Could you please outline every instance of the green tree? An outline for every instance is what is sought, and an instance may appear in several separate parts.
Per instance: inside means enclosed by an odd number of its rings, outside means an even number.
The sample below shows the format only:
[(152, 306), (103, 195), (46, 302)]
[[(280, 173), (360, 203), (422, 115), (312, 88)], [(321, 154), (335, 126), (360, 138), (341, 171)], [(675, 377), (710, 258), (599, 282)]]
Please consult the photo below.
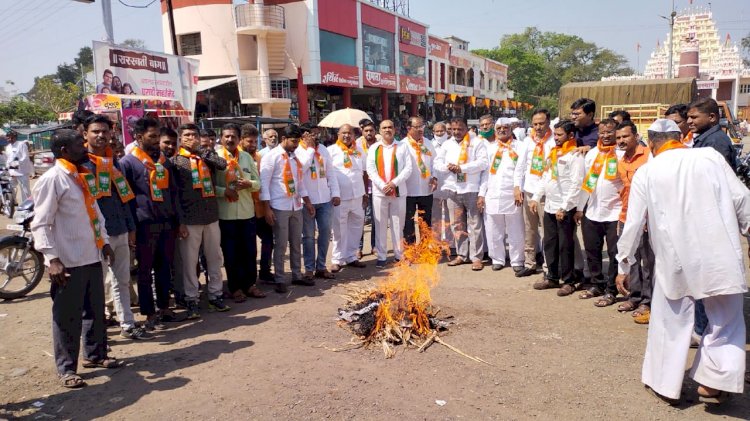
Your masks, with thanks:
[(56, 81), (63, 85), (71, 83), (77, 85), (82, 89), (83, 80), (86, 74), (94, 70), (93, 65), (93, 53), (91, 47), (82, 47), (79, 51), (72, 64), (67, 63), (63, 63), (57, 66), (57, 72), (54, 74)]
[(79, 87), (72, 83), (63, 84), (57, 81), (54, 75), (35, 78), (35, 83), (28, 95), (31, 101), (37, 105), (58, 114), (75, 110), (80, 91)]
[(741, 39), (741, 46), (745, 53), (745, 55), (744, 62), (745, 66), (750, 67), (750, 33), (748, 33), (748, 35)]
[(6, 103), (0, 103), (0, 126), (7, 123), (24, 124), (40, 124), (48, 121), (52, 121), (56, 119), (56, 115), (50, 110), (28, 101), (18, 96), (16, 96)]
[(129, 48), (145, 50), (148, 49), (146, 44), (144, 40), (138, 39), (126, 39), (120, 44)]

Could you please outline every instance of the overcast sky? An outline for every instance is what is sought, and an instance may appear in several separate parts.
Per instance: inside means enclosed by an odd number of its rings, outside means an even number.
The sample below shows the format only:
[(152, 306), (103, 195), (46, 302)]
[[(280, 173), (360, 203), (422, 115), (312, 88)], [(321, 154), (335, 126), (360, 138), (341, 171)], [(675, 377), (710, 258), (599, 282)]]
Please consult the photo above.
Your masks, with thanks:
[[(639, 62), (641, 71), (657, 41), (664, 41), (668, 32), (668, 22), (658, 16), (670, 14), (671, 0), (524, 0), (410, 0), (410, 16), (429, 25), (431, 33), (441, 36), (455, 35), (470, 42), (470, 48), (493, 48), (503, 34), (522, 32), (527, 26), (536, 26), (541, 30), (573, 34), (624, 55), (634, 68)], [(72, 61), (80, 48), (104, 37), (100, 3), (88, 4), (67, 0), (0, 0), (0, 86), (13, 89), (4, 82), (10, 79), (21, 93), (31, 88), (34, 77), (55, 72), (58, 64)], [(143, 39), (150, 50), (163, 51), (159, 0), (113, 0), (114, 32), (117, 43), (129, 38)], [(722, 39), (728, 32), (735, 42), (750, 32), (750, 0), (693, 0), (694, 6), (711, 7)], [(676, 0), (677, 11), (688, 6), (689, 0)], [(151, 5), (143, 9), (126, 7), (123, 3), (135, 6)], [(636, 47), (639, 42), (642, 47), (639, 61)]]

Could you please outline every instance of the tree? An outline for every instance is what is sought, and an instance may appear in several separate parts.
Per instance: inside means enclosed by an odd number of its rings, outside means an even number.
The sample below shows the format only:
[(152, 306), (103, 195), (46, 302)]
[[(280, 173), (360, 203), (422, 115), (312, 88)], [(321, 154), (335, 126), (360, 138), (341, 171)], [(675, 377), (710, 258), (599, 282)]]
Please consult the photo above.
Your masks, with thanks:
[(75, 110), (80, 91), (79, 87), (72, 83), (62, 84), (56, 80), (54, 75), (35, 78), (35, 83), (28, 95), (32, 102), (57, 114)]
[(135, 49), (146, 50), (147, 48), (146, 42), (140, 39), (126, 39), (120, 44), (122, 45), (131, 48)]
[(0, 103), (0, 126), (7, 123), (24, 124), (40, 124), (48, 121), (52, 121), (56, 119), (56, 115), (50, 110), (28, 101), (18, 96), (16, 96), (6, 103)]
[(744, 61), (745, 66), (750, 67), (750, 33), (748, 33), (748, 35), (741, 39), (741, 46), (742, 48), (745, 52), (746, 56), (743, 61)]
[(69, 83), (77, 85), (82, 89), (82, 81), (86, 74), (93, 71), (93, 53), (91, 47), (82, 47), (79, 51), (77, 56), (72, 64), (64, 63), (57, 66), (57, 72), (54, 74), (56, 81), (63, 85), (69, 84)]

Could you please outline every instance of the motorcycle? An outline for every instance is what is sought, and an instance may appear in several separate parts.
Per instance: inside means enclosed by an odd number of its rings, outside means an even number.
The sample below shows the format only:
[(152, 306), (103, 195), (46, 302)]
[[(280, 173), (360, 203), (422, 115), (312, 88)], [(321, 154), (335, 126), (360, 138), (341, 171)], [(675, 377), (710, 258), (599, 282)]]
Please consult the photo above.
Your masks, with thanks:
[(12, 178), (7, 167), (0, 167), (0, 212), (8, 218), (12, 218), (16, 207), (15, 190), (12, 183)]
[(36, 288), (44, 275), (44, 259), (42, 254), (34, 248), (33, 236), (31, 235), (30, 226), (34, 216), (34, 203), (30, 198), (18, 207), (14, 220), (15, 224), (9, 224), (6, 228), (16, 232), (11, 235), (0, 239), (0, 299), (10, 300), (23, 297)]

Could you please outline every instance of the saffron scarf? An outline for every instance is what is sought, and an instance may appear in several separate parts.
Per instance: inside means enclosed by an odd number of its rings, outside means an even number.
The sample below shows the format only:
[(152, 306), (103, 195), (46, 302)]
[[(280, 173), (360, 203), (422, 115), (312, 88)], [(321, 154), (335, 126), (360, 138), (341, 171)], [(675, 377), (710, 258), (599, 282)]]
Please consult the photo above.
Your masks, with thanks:
[(552, 150), (550, 154), (549, 160), (549, 168), (551, 171), (551, 178), (556, 181), (558, 177), (558, 159), (571, 151), (576, 148), (577, 144), (575, 138), (565, 141), (562, 146), (555, 146)]
[(167, 160), (161, 152), (158, 161), (155, 163), (151, 157), (139, 147), (137, 146), (130, 152), (134, 156), (149, 170), (149, 181), (151, 197), (151, 200), (155, 202), (163, 202), (163, 195), (161, 190), (169, 187), (169, 174), (163, 165)]
[(357, 157), (361, 156), (357, 150), (356, 151), (356, 146), (357, 145), (353, 144), (352, 148), (347, 147), (340, 139), (335, 143), (344, 152), (343, 164), (345, 168), (352, 168), (352, 163), (351, 158), (352, 156)]
[(122, 202), (126, 203), (135, 197), (127, 181), (123, 175), (114, 165), (113, 152), (108, 146), (105, 150), (105, 155), (104, 157), (89, 153), (90, 160), (94, 163), (96, 170), (96, 176), (98, 192), (98, 197), (111, 197), (111, 182), (113, 178), (118, 194)]
[[(325, 166), (323, 158), (319, 151), (318, 146), (309, 146), (314, 148), (314, 155), (313, 159), (311, 163), (310, 170), (311, 174), (310, 175), (312, 180), (318, 179), (318, 177), (325, 177), (326, 175)], [(309, 148), (304, 142), (300, 142), (300, 146), (305, 150)]]
[[(225, 187), (235, 190), (237, 180), (242, 178), (242, 175), (238, 161), (239, 154), (240, 150), (236, 150), (237, 156), (228, 151), (227, 149), (222, 147), (220, 150), (220, 154), (227, 163), (227, 167), (225, 171)], [(231, 199), (224, 197), (229, 202), (235, 202), (239, 199)]]
[(540, 176), (543, 174), (544, 168), (544, 146), (545, 140), (549, 138), (552, 134), (551, 129), (548, 128), (547, 131), (541, 139), (537, 140), (535, 131), (532, 127), (530, 134), (531, 139), (535, 142), (535, 147), (533, 152), (531, 166), (530, 170), (530, 174)]
[(615, 151), (615, 145), (605, 146), (599, 141), (597, 146), (598, 150), (598, 153), (588, 173), (585, 177), (583, 182), (582, 189), (588, 193), (592, 193), (596, 186), (604, 166), (605, 172), (605, 179), (609, 180), (613, 180), (617, 178), (618, 171), (617, 170), (617, 157)]
[[(460, 144), (461, 149), (460, 152), (458, 162), (457, 164), (460, 165), (465, 164), (468, 160), (468, 150), (470, 143), (470, 138), (468, 132), (463, 138)], [(456, 175), (457, 179), (457, 182), (466, 182), (466, 174), (462, 172)]]
[(491, 163), (490, 169), (490, 173), (494, 175), (499, 167), (502, 161), (503, 152), (507, 149), (511, 159), (516, 163), (518, 159), (518, 154), (512, 149), (511, 145), (512, 139), (509, 139), (506, 143), (500, 142), (498, 139), (497, 144), (497, 150), (495, 154)]
[(414, 150), (416, 155), (417, 164), (420, 171), (421, 178), (427, 178), (431, 175), (429, 170), (426, 166), (422, 157), (423, 153), (426, 156), (431, 156), (431, 153), (428, 148), (424, 146), (423, 141), (417, 141), (408, 136), (408, 140), (411, 146)]
[(197, 190), (201, 190), (202, 197), (206, 198), (215, 196), (210, 171), (204, 160), (181, 147), (178, 153), (181, 156), (188, 158), (191, 164), (191, 172), (193, 189)]
[[(282, 178), (286, 191), (288, 197), (294, 196), (297, 192), (294, 178), (290, 163), (288, 154), (286, 153), (281, 155), (284, 161), (284, 165), (282, 174)], [(298, 159), (294, 157), (297, 169), (297, 179), (301, 181), (302, 175), (302, 169), (301, 164)]]
[[(384, 145), (379, 145), (374, 151), (377, 170), (380, 177), (387, 183), (389, 182), (398, 175), (398, 161), (396, 156), (397, 144), (394, 144), (392, 149), (391, 158), (391, 168), (387, 177), (384, 162)], [(388, 196), (399, 197), (399, 190), (397, 186)]]
[(665, 151), (675, 149), (682, 149), (687, 148), (687, 146), (681, 142), (673, 140), (669, 140), (671, 141), (668, 141), (654, 152), (654, 156), (656, 156)]
[(96, 245), (100, 251), (104, 245), (104, 241), (101, 230), (101, 222), (96, 211), (96, 199), (98, 192), (96, 176), (83, 167), (78, 167), (72, 163), (62, 158), (57, 158), (56, 163), (74, 177), (78, 185), (82, 190), (85, 202), (85, 206), (93, 232)]
[(693, 144), (694, 133), (691, 131), (689, 131), (687, 135), (683, 137), (682, 142), (682, 143), (686, 145), (690, 145)]

